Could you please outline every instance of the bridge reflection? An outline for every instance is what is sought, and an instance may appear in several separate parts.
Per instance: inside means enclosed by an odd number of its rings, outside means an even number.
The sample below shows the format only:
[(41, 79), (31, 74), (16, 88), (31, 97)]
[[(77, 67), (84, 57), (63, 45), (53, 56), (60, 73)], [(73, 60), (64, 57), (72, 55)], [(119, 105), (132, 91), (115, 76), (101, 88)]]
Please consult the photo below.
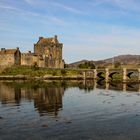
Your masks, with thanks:
[(95, 81), (90, 80), (86, 80), (82, 83), (84, 84), (80, 87), (80, 89), (84, 89), (88, 91), (93, 90), (97, 88), (98, 89), (113, 90), (127, 91), (131, 91), (140, 92), (140, 83), (129, 83), (113, 82), (107, 82), (109, 83), (102, 81), (104, 80), (97, 80), (99, 81), (93, 80)]
[(14, 82), (0, 82), (0, 99), (1, 105), (5, 106), (9, 104), (19, 106), (22, 102), (23, 101), (33, 102), (34, 104), (35, 109), (39, 112), (40, 115), (44, 115), (45, 114), (50, 115), (57, 116), (59, 112), (63, 107), (63, 101), (62, 101), (64, 93), (67, 88), (76, 87), (80, 89), (80, 90), (84, 90), (86, 93), (97, 89), (112, 90), (129, 91), (134, 91), (138, 93), (139, 95), (140, 91), (140, 84), (136, 83), (108, 83), (101, 81), (86, 80), (82, 81), (77, 81), (69, 82), (71, 81), (63, 82), (50, 82), (48, 83), (44, 82), (40, 84), (35, 83), (31, 84), (32, 83)]

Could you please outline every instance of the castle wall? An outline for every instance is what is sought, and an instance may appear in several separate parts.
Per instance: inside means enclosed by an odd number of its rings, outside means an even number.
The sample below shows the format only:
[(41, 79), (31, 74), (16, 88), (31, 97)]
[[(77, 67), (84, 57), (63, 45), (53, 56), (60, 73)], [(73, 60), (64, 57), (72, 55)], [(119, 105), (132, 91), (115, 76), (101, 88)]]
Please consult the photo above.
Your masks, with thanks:
[(1, 54), (0, 57), (0, 65), (2, 66), (6, 66), (10, 65), (10, 66), (15, 64), (14, 54)]
[(14, 54), (15, 64), (16, 65), (21, 65), (21, 52), (19, 50)]
[(45, 60), (44, 59), (40, 59), (40, 56), (34, 55), (30, 53), (25, 53), (21, 55), (21, 65), (30, 66), (34, 66), (36, 63), (38, 66), (39, 67), (45, 67)]
[(56, 35), (54, 38), (46, 38), (40, 37), (38, 42), (35, 44), (34, 45), (34, 53), (28, 52), (30, 53), (25, 53), (21, 54), (19, 48), (15, 49), (8, 49), (2, 48), (0, 52), (0, 67), (6, 67), (14, 65), (18, 65), (33, 66), (36, 64), (40, 67), (57, 68), (64, 68), (64, 62), (62, 59), (62, 50), (63, 44), (58, 42), (57, 37)]
[(29, 54), (25, 54), (25, 53), (21, 55), (21, 65), (31, 66), (34, 65), (33, 56)]
[(37, 54), (43, 54), (44, 52), (44, 47), (41, 46), (43, 45), (36, 45), (34, 48), (34, 53)]
[(45, 60), (43, 59), (44, 60), (39, 60), (38, 62), (38, 66), (41, 67), (45, 67)]

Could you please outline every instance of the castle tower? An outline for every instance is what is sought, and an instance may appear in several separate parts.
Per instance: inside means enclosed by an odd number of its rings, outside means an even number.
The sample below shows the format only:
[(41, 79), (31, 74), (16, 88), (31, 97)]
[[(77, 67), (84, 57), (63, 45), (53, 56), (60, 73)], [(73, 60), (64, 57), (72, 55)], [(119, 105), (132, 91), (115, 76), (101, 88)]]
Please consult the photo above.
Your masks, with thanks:
[(62, 49), (63, 45), (64, 44), (60, 43), (59, 42), (56, 35), (54, 37), (50, 38), (39, 37), (39, 39), (37, 43), (35, 44), (34, 45), (34, 53), (37, 55), (42, 55), (45, 60), (45, 63), (46, 67), (53, 68), (64, 68), (64, 61), (62, 59)]

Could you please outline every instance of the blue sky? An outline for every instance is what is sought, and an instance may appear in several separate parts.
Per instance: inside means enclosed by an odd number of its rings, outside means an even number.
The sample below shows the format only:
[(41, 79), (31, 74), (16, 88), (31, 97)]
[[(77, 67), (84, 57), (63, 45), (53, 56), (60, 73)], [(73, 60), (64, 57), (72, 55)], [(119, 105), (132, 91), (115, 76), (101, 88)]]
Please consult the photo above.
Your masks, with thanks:
[(97, 60), (115, 56), (123, 54), (140, 54), (140, 0), (0, 0), (0, 47), (13, 48), (20, 47), (22, 52), (30, 50), (34, 51), (33, 50), (33, 44), (37, 42), (39, 36), (50, 37), (57, 35), (60, 41), (64, 44), (63, 51), (63, 56), (66, 62), (68, 63), (76, 61), (83, 59), (93, 60)]

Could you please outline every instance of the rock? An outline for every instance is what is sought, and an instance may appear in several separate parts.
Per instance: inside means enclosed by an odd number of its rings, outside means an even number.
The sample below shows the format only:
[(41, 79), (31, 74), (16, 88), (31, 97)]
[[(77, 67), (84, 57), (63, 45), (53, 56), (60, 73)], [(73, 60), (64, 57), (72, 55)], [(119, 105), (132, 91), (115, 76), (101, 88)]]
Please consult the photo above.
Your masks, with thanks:
[(69, 119), (65, 119), (65, 123), (71, 123), (73, 122)]
[(42, 127), (48, 128), (48, 126), (49, 125), (46, 124), (42, 125)]
[(72, 123), (72, 121), (66, 121), (66, 123)]

